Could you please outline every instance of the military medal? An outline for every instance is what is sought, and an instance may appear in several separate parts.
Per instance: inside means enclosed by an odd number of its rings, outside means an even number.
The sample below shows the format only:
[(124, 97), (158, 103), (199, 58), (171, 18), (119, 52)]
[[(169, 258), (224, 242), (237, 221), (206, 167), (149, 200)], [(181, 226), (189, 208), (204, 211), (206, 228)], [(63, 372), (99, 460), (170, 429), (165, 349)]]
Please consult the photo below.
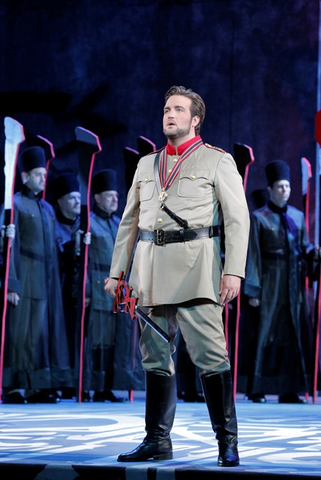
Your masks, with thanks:
[[(159, 169), (159, 184), (157, 187), (159, 194), (159, 200), (161, 204), (161, 208), (165, 207), (164, 203), (168, 195), (166, 192), (171, 186), (176, 178), (179, 174), (181, 165), (184, 160), (192, 153), (203, 144), (202, 140), (198, 135), (195, 140), (184, 152), (179, 158), (174, 157), (173, 162), (175, 163), (174, 167), (169, 170), (167, 175), (167, 155), (166, 148), (162, 150), (160, 154)], [(159, 191), (162, 186), (162, 192)]]
[(164, 202), (168, 195), (165, 190), (162, 190), (162, 191), (159, 196), (159, 200), (160, 202)]

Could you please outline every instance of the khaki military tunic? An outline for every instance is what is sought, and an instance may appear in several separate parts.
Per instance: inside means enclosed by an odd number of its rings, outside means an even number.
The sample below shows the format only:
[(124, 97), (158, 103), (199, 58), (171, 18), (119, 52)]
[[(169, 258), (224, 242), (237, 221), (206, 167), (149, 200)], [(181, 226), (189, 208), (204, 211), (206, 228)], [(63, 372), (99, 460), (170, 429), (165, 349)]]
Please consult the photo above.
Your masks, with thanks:
[[(138, 240), (140, 230), (149, 231), (160, 229), (167, 231), (182, 229), (167, 213), (160, 209), (159, 195), (154, 174), (154, 161), (156, 153), (143, 157), (138, 164), (116, 239), (110, 274), (117, 279), (121, 270), (125, 272), (131, 267), (129, 283), (139, 298), (138, 305), (151, 307), (147, 310), (153, 321), (170, 334), (171, 340), (169, 345), (141, 320), (141, 337), (140, 341), (143, 369), (171, 376), (175, 371), (172, 355), (175, 349), (173, 343), (179, 325), (192, 361), (200, 368), (201, 373), (223, 371), (230, 368), (226, 347), (222, 317), (222, 306), (218, 305), (220, 280), (222, 273), (244, 277), (249, 227), (249, 215), (241, 178), (231, 155), (203, 144), (183, 161), (178, 175), (167, 191), (166, 206), (180, 217), (186, 220), (192, 229), (202, 228), (220, 224), (223, 218), (225, 235), (225, 260), (223, 269), (219, 237), (197, 239), (187, 242), (166, 244), (162, 246)], [(178, 157), (167, 155), (167, 169), (173, 168)]]
[[(241, 178), (231, 155), (217, 149), (202, 145), (183, 162), (178, 176), (167, 192), (166, 205), (180, 217), (186, 219), (191, 228), (200, 228), (220, 224), (223, 216), (225, 236), (225, 258), (224, 273), (244, 277), (249, 227), (249, 215)], [(158, 246), (152, 243), (139, 241), (136, 248), (129, 282), (139, 297), (139, 305), (147, 305), (174, 304), (197, 298), (206, 298), (218, 303), (219, 296), (218, 291), (222, 272), (220, 242), (218, 237), (197, 239), (189, 242), (167, 244), (163, 246)], [(154, 154), (144, 157), (139, 161), (117, 236), (111, 269), (111, 276), (117, 278), (120, 271), (128, 271), (136, 239), (140, 229), (150, 231), (160, 228), (164, 230), (178, 230), (182, 228), (160, 208), (159, 194), (157, 190), (154, 175)], [(169, 167), (175, 157), (168, 157)]]

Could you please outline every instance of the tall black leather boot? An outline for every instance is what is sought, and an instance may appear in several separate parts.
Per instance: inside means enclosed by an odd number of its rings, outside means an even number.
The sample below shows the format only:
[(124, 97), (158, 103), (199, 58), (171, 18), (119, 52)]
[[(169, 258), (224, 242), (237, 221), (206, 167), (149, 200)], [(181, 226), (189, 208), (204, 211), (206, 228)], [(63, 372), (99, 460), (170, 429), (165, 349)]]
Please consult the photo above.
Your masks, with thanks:
[(166, 376), (158, 375), (147, 371), (146, 376), (146, 395), (145, 418), (145, 429), (147, 434), (143, 441), (137, 448), (130, 452), (119, 455), (117, 460), (120, 462), (134, 462), (145, 461), (151, 458), (155, 460), (165, 460), (172, 459), (172, 445), (170, 437), (170, 433), (173, 424), (176, 407), (177, 398), (176, 387), (176, 380), (175, 375), (171, 376)]
[(206, 401), (212, 425), (213, 430), (216, 434), (218, 442), (219, 453), (218, 458), (218, 466), (223, 466), (230, 467), (239, 465), (239, 457), (237, 447), (238, 442), (237, 437), (237, 423), (233, 391), (232, 379), (230, 369), (217, 374), (205, 374), (201, 376), (201, 380)]

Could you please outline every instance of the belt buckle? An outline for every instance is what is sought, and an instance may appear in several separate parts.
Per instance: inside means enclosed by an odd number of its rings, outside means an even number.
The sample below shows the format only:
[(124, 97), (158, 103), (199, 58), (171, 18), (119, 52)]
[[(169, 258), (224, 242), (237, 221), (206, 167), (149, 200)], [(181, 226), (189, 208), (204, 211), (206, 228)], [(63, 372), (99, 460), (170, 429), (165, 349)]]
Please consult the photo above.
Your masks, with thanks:
[(165, 231), (161, 229), (157, 229), (156, 231), (155, 229), (156, 234), (156, 238), (155, 243), (157, 246), (164, 246), (166, 242), (166, 236)]

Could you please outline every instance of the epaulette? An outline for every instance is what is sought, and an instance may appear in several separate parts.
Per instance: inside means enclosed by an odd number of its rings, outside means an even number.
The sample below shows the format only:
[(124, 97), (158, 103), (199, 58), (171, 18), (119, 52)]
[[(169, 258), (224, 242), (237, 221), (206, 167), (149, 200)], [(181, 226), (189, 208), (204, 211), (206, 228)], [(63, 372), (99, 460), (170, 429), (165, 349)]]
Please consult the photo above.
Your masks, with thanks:
[(222, 149), (218, 147), (213, 146), (207, 143), (203, 144), (208, 148), (211, 148), (216, 150), (224, 154), (227, 152)]
[(145, 156), (149, 156), (149, 155), (157, 153), (162, 151), (165, 147), (163, 145), (163, 147), (154, 151), (152, 151), (145, 155)]

